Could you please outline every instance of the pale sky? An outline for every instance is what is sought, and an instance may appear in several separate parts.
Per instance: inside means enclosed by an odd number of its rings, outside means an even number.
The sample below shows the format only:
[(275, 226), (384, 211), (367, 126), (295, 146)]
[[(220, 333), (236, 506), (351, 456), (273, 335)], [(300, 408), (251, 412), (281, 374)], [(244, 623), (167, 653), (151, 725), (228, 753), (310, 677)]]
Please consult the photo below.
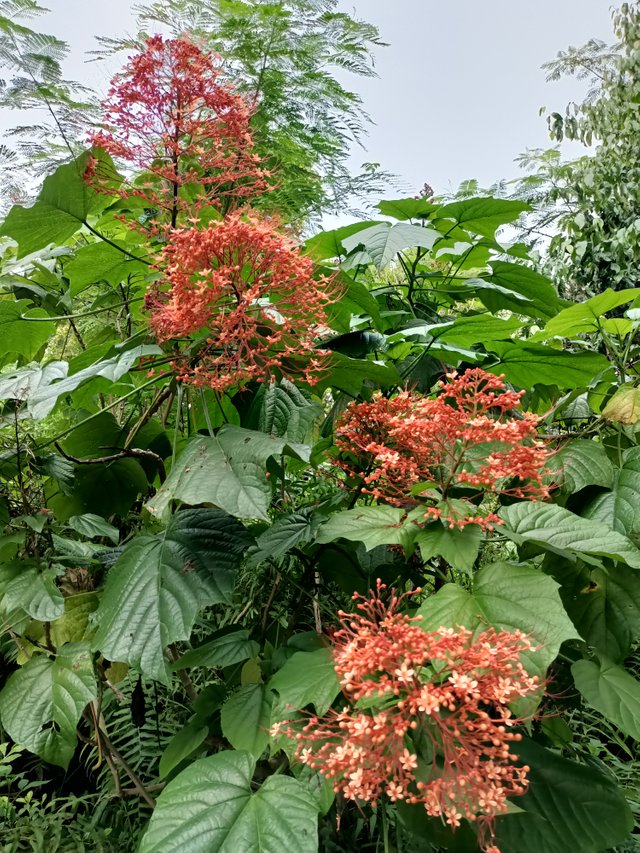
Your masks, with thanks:
[[(550, 146), (545, 119), (537, 115), (542, 105), (562, 112), (568, 100), (581, 100), (586, 86), (575, 80), (546, 84), (541, 64), (571, 44), (579, 45), (594, 37), (612, 42), (609, 0), (391, 0), (342, 0), (340, 7), (379, 26), (382, 39), (391, 45), (377, 52), (377, 79), (352, 78), (352, 87), (361, 94), (374, 122), (364, 152), (354, 151), (354, 162), (375, 161), (404, 180), (408, 194), (415, 194), (426, 180), (438, 193), (454, 189), (463, 179), (475, 177), (484, 185), (519, 175), (514, 159), (527, 148)], [(57, 34), (73, 46), (66, 76), (82, 80), (103, 93), (111, 70), (102, 63), (84, 64), (83, 53), (94, 48), (93, 34), (116, 36), (135, 32), (131, 0), (42, 0), (52, 11), (35, 22), (36, 29)]]

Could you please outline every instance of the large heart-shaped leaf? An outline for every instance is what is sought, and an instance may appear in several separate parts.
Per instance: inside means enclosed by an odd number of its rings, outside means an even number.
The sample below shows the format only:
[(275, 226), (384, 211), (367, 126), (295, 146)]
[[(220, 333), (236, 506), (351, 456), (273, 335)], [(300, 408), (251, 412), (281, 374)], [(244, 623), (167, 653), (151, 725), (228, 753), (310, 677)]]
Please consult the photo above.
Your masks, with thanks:
[(617, 307), (632, 301), (640, 295), (640, 288), (615, 291), (608, 289), (585, 301), (571, 306), (561, 311), (547, 323), (544, 330), (536, 335), (535, 339), (542, 339), (555, 336), (570, 337), (583, 333), (593, 332), (597, 330), (599, 320), (603, 315)]
[(418, 529), (414, 524), (405, 525), (403, 520), (404, 513), (402, 509), (388, 506), (359, 507), (334, 514), (320, 528), (316, 540), (324, 545), (342, 537), (350, 541), (362, 541), (368, 551), (380, 545), (389, 544), (401, 545), (408, 549), (413, 542)]
[(109, 573), (105, 589), (96, 618), (98, 629), (92, 644), (110, 660), (129, 663), (151, 677), (168, 684), (169, 672), (163, 653), (166, 646), (176, 641), (189, 639), (197, 613), (205, 606), (229, 601), (235, 573), (244, 552), (252, 540), (244, 527), (222, 510), (190, 509), (176, 514), (165, 531), (155, 536), (139, 536), (130, 543)]
[(535, 543), (561, 552), (603, 556), (622, 561), (635, 568), (640, 568), (640, 550), (625, 536), (611, 529), (608, 525), (596, 520), (583, 518), (558, 505), (535, 502), (520, 502), (502, 508), (499, 514), (506, 524), (506, 528), (516, 541)]
[(8, 679), (0, 695), (0, 719), (4, 728), (14, 741), (49, 762), (67, 768), (76, 747), (76, 726), (87, 704), (96, 698), (96, 687), (91, 654), (87, 643), (70, 643), (60, 647), (54, 660), (44, 655), (35, 655)]
[(614, 474), (614, 468), (602, 445), (593, 441), (581, 439), (573, 439), (556, 453), (552, 458), (550, 466), (557, 473), (557, 477), (563, 490), (573, 493), (587, 486), (594, 485), (608, 488), (612, 485)]
[(615, 472), (611, 491), (600, 494), (586, 506), (582, 514), (591, 520), (603, 523), (608, 527), (635, 540), (640, 536), (640, 448), (634, 447), (627, 451), (624, 456), (622, 467)]
[(544, 678), (548, 666), (555, 658), (563, 641), (577, 637), (577, 632), (565, 612), (558, 590), (558, 583), (530, 566), (516, 566), (501, 562), (486, 566), (476, 574), (471, 591), (454, 584), (447, 584), (422, 604), (418, 612), (422, 617), (421, 627), (428, 631), (441, 627), (454, 628), (461, 625), (479, 632), (491, 626), (497, 629), (509, 631), (520, 630), (533, 639), (536, 648), (523, 654), (523, 660), (530, 672)]
[(330, 648), (324, 647), (311, 652), (297, 652), (288, 659), (284, 665), (269, 681), (268, 688), (279, 693), (279, 705), (292, 709), (301, 709), (310, 704), (314, 705), (318, 714), (323, 715), (329, 708), (340, 691), (340, 687), (334, 667)]
[(148, 272), (148, 265), (131, 257), (131, 254), (136, 254), (136, 248), (129, 250), (126, 245), (118, 247), (115, 242), (109, 243), (99, 241), (88, 245), (80, 249), (71, 260), (66, 263), (64, 269), (65, 276), (69, 278), (71, 295), (75, 296), (92, 284), (105, 281), (111, 284), (117, 284), (135, 275), (139, 276)]
[(223, 752), (195, 762), (170, 782), (158, 798), (157, 805), (139, 848), (140, 853), (224, 853), (318, 853), (317, 828), (318, 800), (301, 782), (284, 775), (270, 776), (254, 794), (251, 784), (256, 762), (248, 752)]
[(46, 320), (48, 314), (41, 308), (33, 308), (30, 300), (21, 300), (17, 301), (3, 300), (0, 303), (0, 340), (2, 340), (2, 357), (12, 355), (11, 362), (16, 362), (15, 355), (24, 356), (26, 360), (31, 360), (51, 337), (55, 330), (55, 323)]
[(530, 786), (528, 792), (514, 801), (522, 811), (498, 819), (496, 826), (497, 844), (504, 853), (595, 853), (625, 842), (633, 825), (633, 819), (623, 794), (610, 776), (604, 776), (592, 767), (569, 761), (527, 739), (523, 740), (512, 749), (530, 768), (529, 774)]
[(392, 224), (387, 222), (381, 222), (349, 236), (342, 240), (343, 246), (349, 253), (361, 245), (378, 269), (383, 269), (393, 260), (397, 253), (409, 248), (422, 248), (431, 249), (441, 235), (435, 230), (407, 223)]
[(629, 736), (640, 742), (640, 682), (634, 678), (622, 667), (603, 658), (599, 664), (593, 661), (584, 660), (578, 661), (572, 665), (572, 673), (576, 687), (589, 704)]
[(570, 389), (588, 386), (594, 376), (607, 368), (609, 364), (605, 356), (591, 352), (571, 352), (554, 349), (553, 347), (517, 342), (494, 342), (487, 347), (501, 359), (498, 365), (487, 369), (492, 372), (505, 375), (508, 381), (521, 388), (529, 388), (538, 383), (557, 386), (562, 389)]
[(169, 515), (171, 501), (175, 500), (190, 504), (212, 504), (239, 518), (257, 518), (268, 520), (267, 511), (271, 498), (272, 488), (267, 477), (266, 464), (268, 457), (284, 453), (308, 460), (309, 448), (283, 439), (231, 425), (224, 425), (214, 437), (198, 436), (191, 439), (173, 467), (167, 480), (147, 505), (147, 509), (161, 519)]
[(242, 686), (230, 696), (223, 706), (221, 712), (222, 733), (235, 749), (248, 751), (254, 758), (258, 759), (264, 751), (270, 739), (269, 733), (273, 695), (266, 687), (265, 683), (251, 683)]

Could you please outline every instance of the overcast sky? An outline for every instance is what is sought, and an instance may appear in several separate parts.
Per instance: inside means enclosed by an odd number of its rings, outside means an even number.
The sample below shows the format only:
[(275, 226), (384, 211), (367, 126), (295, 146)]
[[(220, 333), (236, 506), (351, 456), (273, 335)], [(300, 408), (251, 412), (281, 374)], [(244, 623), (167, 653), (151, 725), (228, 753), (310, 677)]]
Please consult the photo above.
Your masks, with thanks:
[[(426, 180), (438, 193), (455, 188), (463, 179), (475, 177), (484, 185), (519, 174), (514, 159), (527, 148), (549, 146), (545, 119), (537, 115), (541, 106), (562, 110), (569, 100), (581, 100), (585, 85), (573, 80), (547, 84), (540, 66), (570, 44), (579, 45), (594, 37), (612, 41), (609, 0), (392, 0), (341, 0), (341, 8), (378, 25), (383, 39), (391, 45), (377, 52), (378, 79), (353, 81), (375, 123), (367, 141), (367, 151), (354, 151), (354, 162), (375, 161), (401, 177), (409, 194), (415, 194)], [(84, 64), (84, 52), (94, 47), (93, 34), (116, 36), (135, 32), (131, 0), (42, 0), (52, 11), (38, 20), (36, 28), (65, 38), (73, 48), (66, 76), (82, 80), (104, 93), (109, 72), (102, 63)]]

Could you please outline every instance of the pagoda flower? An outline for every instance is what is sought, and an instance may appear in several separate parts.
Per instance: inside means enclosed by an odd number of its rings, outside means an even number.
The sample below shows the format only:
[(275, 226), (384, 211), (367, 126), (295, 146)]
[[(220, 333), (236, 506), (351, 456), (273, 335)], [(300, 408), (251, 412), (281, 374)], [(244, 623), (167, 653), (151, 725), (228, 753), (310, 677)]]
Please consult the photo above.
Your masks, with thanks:
[(281, 722), (272, 728), (272, 735), (284, 735), (295, 741), (295, 758), (321, 773), (345, 798), (374, 805), (382, 798), (422, 806), (429, 816), (440, 817), (454, 830), (464, 819), (477, 825), (479, 840), (486, 853), (500, 853), (494, 842), (494, 819), (508, 811), (508, 800), (527, 792), (529, 767), (517, 765), (517, 745), (522, 736), (514, 729), (526, 720), (515, 717), (508, 705), (515, 700), (539, 694), (542, 686), (537, 676), (528, 676), (519, 656), (535, 647), (522, 632), (497, 631), (491, 628), (478, 633), (462, 628), (425, 631), (420, 626), (420, 616), (410, 617), (399, 610), (407, 595), (385, 594), (386, 586), (379, 581), (368, 598), (355, 594), (356, 613), (339, 612), (342, 627), (332, 636), (333, 661), (345, 702), (340, 710), (331, 710), (323, 717), (308, 713), (302, 722)]
[(350, 403), (336, 426), (336, 444), (341, 453), (336, 463), (362, 491), (385, 503), (408, 508), (424, 505), (426, 519), (439, 518), (451, 527), (477, 524), (489, 530), (501, 521), (494, 512), (485, 511), (468, 500), (466, 496), (490, 494), (533, 500), (548, 498), (549, 489), (544, 480), (550, 452), (537, 434), (538, 416), (519, 411), (523, 392), (507, 390), (503, 376), (497, 376), (475, 367), (460, 374), (452, 372), (439, 384), (435, 399), (406, 390), (389, 399), (377, 393), (370, 402)]

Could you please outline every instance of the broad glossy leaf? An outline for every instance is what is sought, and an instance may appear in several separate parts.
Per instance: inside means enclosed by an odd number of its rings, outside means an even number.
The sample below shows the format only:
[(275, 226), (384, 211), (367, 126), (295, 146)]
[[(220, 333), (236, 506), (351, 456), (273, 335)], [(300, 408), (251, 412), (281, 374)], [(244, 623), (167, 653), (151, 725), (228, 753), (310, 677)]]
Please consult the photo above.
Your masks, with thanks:
[(608, 720), (616, 725), (623, 733), (640, 742), (640, 682), (634, 678), (622, 667), (606, 659), (602, 659), (599, 663), (587, 660), (580, 660), (573, 664), (571, 669), (575, 684), (587, 703), (597, 710)]
[(312, 652), (298, 652), (288, 659), (282, 668), (274, 674), (268, 684), (268, 688), (278, 693), (280, 707), (284, 706), (293, 709), (301, 709), (310, 704), (314, 705), (318, 715), (322, 716), (329, 708), (340, 691), (340, 687), (334, 667), (330, 648), (325, 647)]
[(327, 372), (314, 387), (318, 392), (330, 388), (337, 389), (355, 397), (359, 394), (364, 386), (386, 388), (402, 384), (402, 380), (396, 368), (392, 365), (369, 359), (356, 359), (350, 358), (340, 353), (331, 353), (330, 368)]
[(514, 534), (514, 540), (530, 542), (561, 551), (586, 555), (591, 554), (625, 562), (633, 568), (640, 568), (640, 550), (626, 537), (600, 521), (583, 518), (558, 505), (535, 502), (519, 502), (501, 509), (499, 514), (506, 524), (506, 529)]
[(614, 474), (614, 469), (603, 446), (597, 442), (583, 439), (573, 439), (552, 456), (549, 467), (557, 474), (563, 491), (574, 493), (588, 486), (600, 486), (608, 488), (612, 485)]
[(298, 512), (283, 516), (275, 521), (273, 525), (262, 533), (256, 540), (257, 550), (250, 555), (250, 561), (254, 566), (267, 559), (277, 559), (284, 556), (291, 548), (311, 542), (315, 536), (321, 522), (321, 518), (311, 510), (304, 509)]
[(499, 818), (496, 824), (497, 845), (503, 853), (590, 853), (595, 853), (625, 842), (633, 825), (633, 818), (622, 792), (610, 776), (605, 776), (589, 766), (569, 761), (527, 739), (523, 739), (513, 750), (531, 768), (529, 774), (530, 786), (528, 792), (514, 802), (524, 811)]
[(256, 641), (249, 639), (249, 631), (245, 629), (237, 629), (230, 631), (224, 628), (218, 635), (204, 643), (188, 651), (173, 664), (173, 670), (202, 666), (222, 668), (242, 662), (258, 654), (259, 646)]
[(381, 222), (345, 238), (342, 242), (345, 249), (350, 252), (362, 246), (378, 269), (382, 270), (392, 261), (399, 252), (409, 248), (422, 248), (431, 249), (440, 236), (438, 232), (432, 229), (407, 223), (398, 223), (394, 225), (387, 222)]
[(536, 335), (535, 339), (543, 339), (555, 336), (564, 337), (570, 337), (583, 333), (593, 332), (597, 330), (599, 320), (603, 315), (617, 307), (632, 301), (640, 295), (640, 288), (615, 291), (608, 289), (585, 301), (571, 306), (561, 311), (554, 317), (548, 321), (543, 331)]
[(345, 255), (348, 251), (342, 246), (345, 239), (378, 223), (364, 222), (356, 222), (333, 230), (325, 231), (308, 239), (304, 245), (305, 251), (316, 261), (337, 258)]
[[(501, 289), (480, 294), (480, 298), (489, 310), (495, 313), (503, 307), (525, 315), (549, 318), (555, 315), (560, 309), (561, 305), (554, 287), (550, 279), (529, 267), (516, 263), (492, 260), (490, 265), (492, 270), (491, 275), (483, 276), (483, 280)], [(505, 291), (525, 297), (528, 301), (524, 306), (517, 300), (510, 300)]]
[(587, 505), (582, 513), (585, 517), (605, 524), (612, 529), (629, 537), (635, 542), (640, 536), (640, 448), (635, 447), (628, 450), (624, 455), (622, 467), (615, 471), (611, 491), (600, 494)]
[(176, 514), (165, 531), (155, 536), (140, 536), (132, 540), (108, 574), (106, 586), (96, 618), (98, 629), (92, 645), (111, 661), (127, 662), (149, 676), (165, 683), (169, 681), (168, 668), (163, 651), (169, 644), (190, 638), (196, 615), (204, 606), (228, 602), (233, 586), (235, 572), (251, 539), (244, 527), (222, 510), (190, 509)]
[(440, 206), (432, 203), (423, 198), (418, 199), (414, 198), (405, 198), (407, 199), (389, 200), (380, 201), (376, 206), (384, 216), (388, 216), (400, 221), (417, 218), (428, 218), (435, 212), (440, 211)]
[(283, 439), (231, 425), (224, 425), (214, 437), (198, 436), (191, 439), (174, 465), (168, 478), (145, 508), (160, 519), (168, 517), (172, 500), (189, 504), (212, 504), (239, 518), (257, 518), (266, 520), (272, 493), (272, 487), (266, 475), (266, 463), (269, 458), (283, 453), (308, 460), (309, 448)]
[(39, 654), (35, 655), (8, 679), (0, 695), (0, 719), (4, 728), (16, 743), (22, 745), (48, 762), (67, 768), (76, 747), (76, 727), (86, 705), (96, 698), (96, 686), (91, 655), (88, 644), (70, 644), (60, 647), (55, 659)]
[(439, 219), (451, 219), (470, 232), (490, 238), (494, 237), (496, 230), (501, 226), (515, 221), (523, 212), (530, 211), (531, 207), (528, 203), (515, 200), (479, 197), (455, 201), (438, 208), (434, 215)]
[(482, 568), (475, 577), (470, 591), (449, 582), (422, 604), (418, 611), (422, 618), (421, 627), (428, 631), (443, 627), (454, 628), (461, 625), (480, 632), (490, 626), (507, 631), (520, 630), (533, 639), (537, 648), (523, 654), (522, 659), (530, 672), (544, 678), (548, 666), (555, 658), (563, 641), (577, 637), (576, 630), (566, 614), (558, 590), (559, 585), (551, 578), (529, 566), (517, 566), (500, 562)]
[(60, 245), (79, 230), (89, 214), (103, 208), (108, 202), (107, 197), (93, 190), (83, 178), (91, 152), (85, 152), (72, 162), (61, 166), (53, 174), (46, 178), (36, 201), (31, 207), (13, 206), (0, 229), (0, 233), (10, 237), (19, 244), (18, 257), (24, 257), (53, 243)]
[(508, 340), (523, 326), (522, 322), (516, 318), (502, 319), (486, 314), (460, 316), (455, 320), (427, 327), (428, 333), (439, 341), (451, 342), (466, 347), (490, 341)]
[(270, 739), (269, 733), (273, 696), (264, 683), (253, 683), (242, 686), (230, 696), (223, 706), (221, 712), (222, 733), (235, 749), (248, 751), (256, 760), (261, 756), (268, 744)]
[(53, 380), (65, 378), (69, 366), (65, 361), (54, 361), (42, 366), (36, 363), (8, 372), (0, 374), (0, 400), (14, 399), (23, 401), (27, 400), (41, 385), (47, 387)]
[[(23, 356), (28, 360), (34, 358), (55, 331), (55, 322), (43, 321), (48, 315), (42, 308), (33, 308), (30, 300), (13, 301), (9, 300), (0, 300), (0, 339), (2, 343), (1, 353), (3, 357), (13, 355), (11, 361), (15, 362), (15, 355)], [(31, 321), (27, 318), (36, 318)]]
[(537, 383), (557, 386), (562, 389), (570, 389), (588, 386), (595, 375), (608, 367), (608, 359), (602, 354), (591, 352), (571, 352), (559, 350), (546, 346), (516, 342), (496, 342), (487, 347), (501, 359), (498, 365), (487, 368), (490, 372), (500, 374), (504, 373), (508, 381), (521, 388), (530, 388)]
[[(128, 252), (136, 255), (136, 249), (128, 249), (125, 245), (118, 249), (114, 245), (100, 241), (86, 246), (77, 251), (72, 259), (65, 264), (64, 273), (69, 278), (71, 295), (75, 296), (92, 284), (104, 281), (113, 285), (125, 281), (131, 276), (147, 274), (149, 269), (148, 265), (132, 258)], [(138, 252), (144, 253), (144, 249), (138, 248)]]
[(380, 545), (402, 545), (406, 550), (413, 544), (418, 528), (413, 524), (404, 525), (403, 519), (404, 513), (402, 509), (388, 506), (367, 506), (342, 511), (332, 515), (320, 528), (316, 540), (323, 545), (342, 538), (363, 543), (368, 551)]
[(139, 847), (140, 853), (224, 853), (318, 853), (317, 828), (318, 801), (304, 785), (291, 777), (280, 775), (270, 776), (254, 794), (251, 784), (256, 762), (249, 753), (227, 751), (195, 762), (171, 781), (160, 795), (148, 827)]

